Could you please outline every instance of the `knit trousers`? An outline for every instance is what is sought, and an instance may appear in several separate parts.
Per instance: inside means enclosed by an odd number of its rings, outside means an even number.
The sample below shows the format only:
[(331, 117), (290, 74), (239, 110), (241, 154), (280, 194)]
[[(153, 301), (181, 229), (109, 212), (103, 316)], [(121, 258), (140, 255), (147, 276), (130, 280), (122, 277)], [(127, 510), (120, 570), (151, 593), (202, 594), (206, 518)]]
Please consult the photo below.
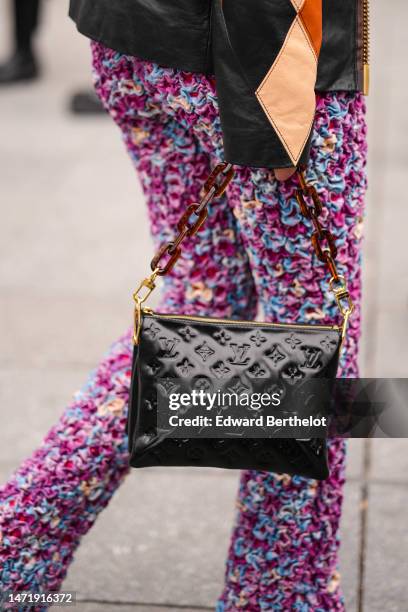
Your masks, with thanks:
[[(80, 541), (114, 493), (128, 471), (125, 426), (130, 378), (132, 344), (130, 329), (115, 342), (38, 449), (17, 470), (0, 490), (2, 509), (0, 520), (0, 589), (58, 590)], [(271, 170), (236, 166), (236, 174), (226, 194), (209, 206), (209, 218), (198, 234), (187, 242), (180, 261), (164, 281), (158, 311), (251, 319), (261, 310), (264, 321), (331, 323), (337, 314), (334, 302), (327, 294), (328, 282), (324, 266), (317, 261), (310, 244), (311, 228), (303, 222), (295, 197), (296, 179), (278, 183)], [(217, 612), (276, 610), (327, 611), (344, 610), (337, 567), (338, 533), (344, 480), (345, 444), (340, 440), (329, 441), (330, 478), (320, 482), (301, 477), (245, 470), (241, 477), (236, 514), (226, 566), (225, 585), (217, 604)], [(187, 205), (198, 200), (201, 186), (211, 167), (223, 159), (222, 136), (213, 77), (179, 71), (118, 53), (93, 42), (93, 66), (97, 92), (120, 129), (145, 194), (153, 238), (157, 247), (174, 235), (177, 221)], [(361, 94), (338, 92), (319, 95), (307, 178), (315, 184), (330, 214), (330, 226), (337, 240), (340, 272), (346, 274), (356, 307), (340, 366), (341, 376), (358, 376), (357, 357), (360, 323), (361, 273), (361, 249), (366, 153), (365, 103)], [(146, 270), (151, 257), (146, 253)]]

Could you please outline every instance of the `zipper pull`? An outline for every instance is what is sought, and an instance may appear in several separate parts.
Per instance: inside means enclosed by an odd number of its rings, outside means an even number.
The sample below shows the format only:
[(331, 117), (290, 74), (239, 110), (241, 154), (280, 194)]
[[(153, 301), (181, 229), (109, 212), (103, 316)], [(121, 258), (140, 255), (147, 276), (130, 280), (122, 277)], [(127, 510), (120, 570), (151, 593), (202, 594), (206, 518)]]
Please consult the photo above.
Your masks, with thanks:
[(363, 92), (364, 96), (368, 96), (369, 95), (370, 81), (370, 65), (366, 63), (364, 63), (363, 68)]

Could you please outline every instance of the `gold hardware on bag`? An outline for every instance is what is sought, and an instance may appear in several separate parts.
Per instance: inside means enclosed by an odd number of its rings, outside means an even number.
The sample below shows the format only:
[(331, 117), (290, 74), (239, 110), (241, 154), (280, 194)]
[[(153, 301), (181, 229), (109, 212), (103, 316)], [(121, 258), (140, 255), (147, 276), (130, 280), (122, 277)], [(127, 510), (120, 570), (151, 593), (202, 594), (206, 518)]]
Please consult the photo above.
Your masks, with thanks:
[(138, 344), (140, 334), (142, 313), (142, 305), (148, 298), (156, 286), (155, 281), (160, 271), (156, 268), (147, 278), (143, 279), (133, 294), (133, 299), (135, 303), (134, 312), (134, 325), (133, 340), (134, 344)]
[[(173, 267), (181, 254), (181, 245), (185, 238), (195, 235), (208, 217), (208, 205), (214, 198), (219, 197), (223, 194), (234, 175), (233, 165), (225, 162), (217, 165), (210, 174), (204, 185), (202, 198), (199, 203), (194, 203), (189, 205), (177, 224), (178, 234), (175, 239), (162, 245), (151, 261), (152, 273), (141, 282), (133, 294), (135, 304), (134, 313), (134, 328), (133, 339), (135, 346), (139, 343), (143, 312), (155, 313), (149, 309), (141, 307), (156, 287), (156, 277), (166, 275)], [(296, 191), (296, 198), (299, 204), (302, 215), (307, 219), (312, 221), (314, 228), (311, 238), (313, 248), (318, 259), (326, 265), (330, 274), (329, 287), (334, 296), (337, 306), (342, 317), (342, 323), (341, 327), (335, 325), (329, 326), (312, 326), (316, 328), (328, 328), (341, 330), (342, 344), (346, 335), (349, 318), (354, 310), (354, 305), (348, 289), (345, 277), (338, 272), (335, 260), (337, 255), (337, 249), (334, 236), (329, 230), (323, 227), (319, 217), (323, 210), (323, 204), (315, 187), (307, 183), (303, 168), (297, 168), (297, 175), (300, 186)], [(201, 318), (182, 315), (164, 315), (175, 318), (188, 318), (192, 320), (206, 320), (205, 316)], [(262, 325), (272, 325), (299, 328), (302, 324), (270, 324), (258, 322)], [(216, 319), (220, 322), (256, 324), (255, 322), (241, 321), (232, 321), (224, 319)], [(310, 198), (310, 204), (306, 201)]]
[[(138, 287), (133, 294), (134, 301), (140, 300), (141, 304), (145, 302), (155, 288), (156, 286), (155, 281), (159, 273), (159, 269), (155, 269), (148, 277), (142, 280)], [(146, 291), (144, 295), (140, 295), (140, 294), (144, 287)]]
[[(153, 313), (155, 312), (149, 308), (143, 308), (142, 313), (154, 316), (158, 316), (162, 319), (168, 319), (188, 321), (205, 322), (210, 320), (213, 323), (236, 325), (246, 325), (264, 327), (288, 328), (300, 330), (304, 329), (309, 326), (308, 324), (284, 323), (278, 323), (258, 321), (253, 321), (234, 319), (217, 318), (194, 315)], [(342, 328), (337, 325), (313, 324), (313, 329), (326, 330), (331, 330), (340, 331)]]
[(133, 342), (136, 346), (139, 342), (139, 339), (140, 335), (142, 319), (141, 306), (140, 300), (136, 298), (134, 298), (135, 302), (134, 311), (134, 323), (133, 338)]
[(331, 278), (329, 282), (329, 286), (335, 297), (336, 302), (340, 312), (343, 318), (342, 327), (342, 345), (346, 336), (348, 325), (349, 319), (355, 307), (351, 297), (347, 288), (345, 277), (343, 275), (339, 275), (337, 281), (340, 282), (340, 286), (335, 288), (334, 283), (336, 282), (334, 277)]

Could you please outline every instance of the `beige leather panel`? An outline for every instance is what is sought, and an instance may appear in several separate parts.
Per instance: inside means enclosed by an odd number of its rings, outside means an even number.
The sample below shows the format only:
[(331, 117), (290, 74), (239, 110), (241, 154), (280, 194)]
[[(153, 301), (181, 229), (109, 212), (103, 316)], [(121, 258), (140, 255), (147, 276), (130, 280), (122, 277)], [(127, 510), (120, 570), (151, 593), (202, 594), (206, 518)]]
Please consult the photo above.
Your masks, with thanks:
[(297, 164), (310, 133), (313, 123), (316, 103), (314, 89), (316, 80), (317, 64), (315, 51), (301, 20), (298, 16), (293, 23), (279, 54), (267, 75), (256, 92), (257, 97), (264, 109), (272, 125), (279, 136), (293, 164)]
[(296, 11), (297, 9), (298, 13), (300, 11), (302, 7), (305, 2), (305, 0), (291, 0), (292, 3)]

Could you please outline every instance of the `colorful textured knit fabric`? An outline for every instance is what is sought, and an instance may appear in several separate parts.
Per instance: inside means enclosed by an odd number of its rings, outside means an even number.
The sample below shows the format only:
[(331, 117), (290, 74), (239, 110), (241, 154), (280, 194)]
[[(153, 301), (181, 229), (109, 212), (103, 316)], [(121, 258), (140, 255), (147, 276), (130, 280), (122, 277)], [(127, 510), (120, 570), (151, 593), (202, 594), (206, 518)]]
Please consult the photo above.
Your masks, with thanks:
[[(0, 589), (58, 590), (82, 535), (88, 531), (127, 473), (127, 442), (124, 431), (129, 387), (132, 345), (130, 330), (114, 344), (39, 447), (0, 490)], [(227, 194), (210, 206), (209, 220), (193, 241), (188, 242), (180, 262), (165, 281), (159, 311), (254, 319), (259, 307), (265, 320), (330, 322), (337, 312), (333, 300), (323, 298), (328, 285), (324, 268), (315, 260), (310, 247), (310, 228), (304, 225), (294, 197), (296, 181), (278, 183), (270, 170), (239, 167)], [(243, 472), (237, 503), (237, 514), (227, 561), (225, 587), (217, 604), (218, 612), (275, 610), (323, 611), (344, 610), (337, 570), (338, 533), (344, 478), (345, 449), (343, 441), (331, 441), (330, 446), (331, 476), (323, 482), (262, 472)], [(179, 71), (125, 56), (93, 43), (93, 64), (97, 92), (119, 127), (142, 184), (148, 206), (152, 233), (157, 246), (172, 237), (176, 222), (186, 205), (196, 200), (209, 168), (222, 159), (222, 137), (213, 78)], [(308, 176), (327, 203), (338, 244), (341, 271), (346, 272), (357, 309), (340, 369), (344, 376), (356, 376), (361, 284), (360, 256), (365, 186), (366, 133), (364, 100), (359, 94), (339, 93), (319, 95)]]

